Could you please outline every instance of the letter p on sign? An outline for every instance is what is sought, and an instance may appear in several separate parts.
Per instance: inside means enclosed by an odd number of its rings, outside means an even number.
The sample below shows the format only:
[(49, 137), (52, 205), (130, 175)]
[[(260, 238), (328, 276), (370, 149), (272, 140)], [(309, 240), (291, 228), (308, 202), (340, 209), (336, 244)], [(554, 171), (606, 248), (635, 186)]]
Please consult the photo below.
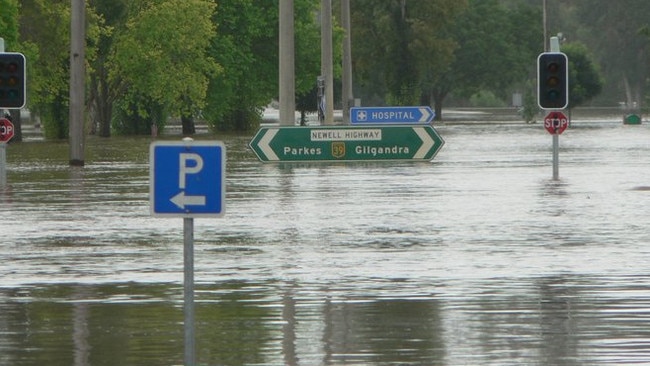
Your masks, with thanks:
[[(203, 160), (201, 156), (195, 153), (180, 153), (179, 156), (179, 189), (186, 189), (186, 176), (189, 174), (196, 174), (200, 172), (203, 168)], [(189, 162), (194, 162), (190, 164)]]

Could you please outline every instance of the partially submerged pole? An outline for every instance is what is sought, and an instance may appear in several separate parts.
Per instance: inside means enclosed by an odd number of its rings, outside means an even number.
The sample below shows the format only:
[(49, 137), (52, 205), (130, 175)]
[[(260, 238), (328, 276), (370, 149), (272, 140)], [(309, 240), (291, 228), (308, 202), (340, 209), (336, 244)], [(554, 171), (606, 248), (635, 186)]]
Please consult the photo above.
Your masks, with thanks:
[(71, 11), (71, 48), (70, 59), (69, 124), (70, 157), (69, 164), (72, 166), (84, 166), (84, 112), (85, 90), (85, 0), (72, 0)]
[(342, 110), (343, 121), (346, 125), (350, 123), (350, 109), (353, 105), (352, 71), (351, 48), (350, 0), (341, 0), (341, 24), (344, 29), (343, 47), (342, 80)]
[(294, 13), (294, 0), (280, 0), (279, 7), (279, 100), (279, 125), (291, 126), (295, 124), (295, 66)]
[(332, 52), (333, 48), (332, 41), (332, 0), (321, 0), (321, 74), (325, 82), (325, 97), (324, 120), (324, 125), (334, 125), (333, 116), (333, 59)]

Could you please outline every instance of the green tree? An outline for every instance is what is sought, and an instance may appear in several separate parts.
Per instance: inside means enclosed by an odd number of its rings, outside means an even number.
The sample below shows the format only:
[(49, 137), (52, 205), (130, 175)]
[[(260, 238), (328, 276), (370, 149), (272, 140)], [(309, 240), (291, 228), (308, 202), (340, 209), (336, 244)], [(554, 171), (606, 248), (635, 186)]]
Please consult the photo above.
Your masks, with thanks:
[(586, 46), (580, 43), (569, 43), (562, 46), (562, 52), (567, 55), (569, 62), (569, 104), (568, 108), (573, 108), (583, 104), (595, 97), (601, 92), (603, 85), (603, 81), (598, 69), (590, 56)]
[(69, 44), (70, 10), (69, 1), (59, 0), (23, 0), (21, 4), (20, 33), (21, 44), (25, 47), (28, 64), (28, 103), (31, 113), (40, 117), (44, 133), (46, 138), (60, 139), (66, 138), (68, 134), (69, 62)]
[[(223, 67), (225, 71), (212, 79), (208, 93), (208, 102), (203, 114), (213, 129), (242, 131), (254, 128), (259, 122), (262, 109), (274, 98), (278, 97), (278, 15), (279, 11), (277, 2), (246, 0), (233, 0), (221, 3), (214, 20), (217, 25), (217, 37), (213, 40), (210, 53)], [(320, 68), (320, 47), (319, 28), (316, 23), (317, 2), (309, 0), (294, 0), (294, 17), (296, 60), (296, 95), (301, 95), (307, 92), (313, 87)]]
[(246, 130), (250, 128), (250, 123), (259, 116), (260, 108), (270, 101), (275, 92), (275, 88), (278, 75), (277, 67), (277, 26), (278, 10), (276, 2), (259, 2), (251, 0), (234, 0), (222, 4), (213, 21), (217, 26), (218, 35), (212, 42), (209, 53), (224, 67), (225, 72), (211, 79), (208, 91), (208, 102), (203, 113), (211, 127), (218, 130)]
[(575, 38), (588, 46), (595, 54), (598, 64), (602, 66), (606, 86), (603, 90), (609, 100), (614, 101), (625, 100), (628, 106), (642, 103), (650, 70), (650, 42), (638, 31), (648, 24), (648, 14), (650, 14), (650, 2), (643, 0), (620, 0), (616, 1), (598, 0), (580, 0), (575, 2), (576, 10), (576, 20), (581, 26)]
[(530, 31), (530, 24), (537, 24), (538, 13), (523, 4), (512, 8), (501, 5), (498, 0), (469, 0), (469, 7), (456, 18), (454, 25), (449, 30), (458, 47), (454, 54), (454, 59), (446, 73), (433, 85), (431, 94), (436, 108), (436, 115), (440, 117), (441, 107), (444, 100), (452, 91), (458, 96), (466, 98), (482, 90), (491, 92), (505, 100), (515, 84), (524, 85), (539, 49), (529, 40), (533, 37), (541, 41), (541, 32)]
[(459, 11), (465, 8), (467, 1), (445, 0), (419, 1), (415, 0), (393, 0), (387, 1), (359, 0), (351, 3), (352, 31), (355, 78), (362, 94), (373, 102), (378, 101), (390, 104), (413, 104), (423, 99), (428, 102), (434, 87), (444, 78), (453, 59), (453, 53), (457, 45), (445, 30)]
[[(114, 46), (114, 51), (109, 59), (110, 65), (109, 78), (123, 93), (116, 101), (122, 116), (126, 118), (133, 117), (134, 122), (143, 119), (148, 121), (149, 126), (156, 124), (160, 129), (164, 127), (166, 111), (175, 112), (184, 117), (197, 114), (205, 104), (209, 77), (218, 72), (219, 66), (208, 56), (206, 51), (215, 32), (212, 17), (215, 11), (215, 3), (205, 0), (149, 0), (129, 4), (131, 13), (124, 32), (118, 36)], [(115, 121), (119, 124), (129, 122)]]
[(18, 43), (19, 27), (18, 18), (19, 4), (17, 0), (0, 0), (0, 18), (0, 36), (5, 40), (5, 50), (8, 51), (13, 49), (14, 50), (18, 48)]
[(90, 63), (88, 103), (89, 115), (91, 123), (91, 133), (95, 133), (102, 137), (111, 137), (111, 122), (113, 118), (114, 102), (123, 93), (119, 89), (117, 80), (113, 83), (109, 76), (110, 65), (109, 58), (114, 49), (113, 45), (117, 38), (126, 28), (127, 16), (127, 0), (89, 0), (89, 8), (97, 13), (96, 22), (97, 33), (96, 42), (96, 54)]

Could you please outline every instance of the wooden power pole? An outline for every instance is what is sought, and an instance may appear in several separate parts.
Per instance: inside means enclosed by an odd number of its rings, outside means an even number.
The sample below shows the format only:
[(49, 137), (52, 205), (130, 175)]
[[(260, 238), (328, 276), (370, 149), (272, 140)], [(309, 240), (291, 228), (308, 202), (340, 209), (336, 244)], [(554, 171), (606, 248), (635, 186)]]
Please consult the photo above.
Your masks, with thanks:
[(85, 84), (85, 0), (71, 0), (71, 39), (70, 72), (69, 132), (70, 150), (70, 158), (69, 162), (71, 166), (84, 166), (84, 118)]
[(324, 79), (325, 85), (325, 91), (324, 125), (334, 125), (333, 116), (333, 59), (332, 52), (333, 48), (332, 35), (332, 0), (321, 0), (321, 75)]
[(289, 126), (295, 125), (295, 43), (294, 36), (295, 32), (294, 27), (294, 0), (280, 0), (279, 7), (279, 71), (279, 124)]
[(345, 33), (343, 41), (342, 94), (342, 107), (343, 123), (350, 124), (350, 108), (353, 107), (354, 102), (353, 98), (352, 77), (351, 45), (351, 35), (350, 12), (350, 0), (341, 0), (341, 22)]

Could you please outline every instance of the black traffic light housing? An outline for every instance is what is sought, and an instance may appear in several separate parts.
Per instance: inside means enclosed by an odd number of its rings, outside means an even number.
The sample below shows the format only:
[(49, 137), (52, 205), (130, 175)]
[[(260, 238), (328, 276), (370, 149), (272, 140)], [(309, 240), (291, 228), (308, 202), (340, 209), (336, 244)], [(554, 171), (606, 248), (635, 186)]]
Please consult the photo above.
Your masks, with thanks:
[(538, 58), (538, 103), (540, 108), (545, 109), (563, 109), (567, 107), (569, 102), (568, 63), (568, 58), (564, 53), (558, 52), (541, 53)]
[(26, 63), (25, 56), (20, 53), (0, 53), (0, 108), (15, 109), (19, 109), (24, 107), (26, 98), (26, 70), (25, 72)]

